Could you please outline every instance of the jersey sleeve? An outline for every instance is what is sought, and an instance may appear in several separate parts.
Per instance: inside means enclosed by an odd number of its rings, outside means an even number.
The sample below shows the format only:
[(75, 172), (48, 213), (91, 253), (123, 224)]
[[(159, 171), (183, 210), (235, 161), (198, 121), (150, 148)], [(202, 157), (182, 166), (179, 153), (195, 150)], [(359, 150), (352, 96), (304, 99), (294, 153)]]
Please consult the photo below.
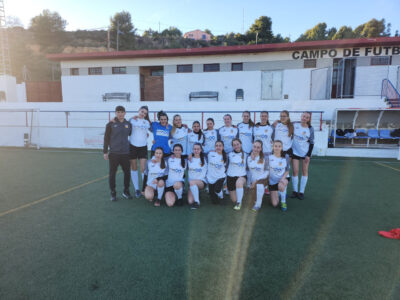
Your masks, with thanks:
[(314, 145), (314, 128), (312, 126), (309, 128), (310, 132), (309, 145), (309, 149), (306, 155), (306, 156), (311, 157)]
[(105, 134), (104, 135), (103, 152), (105, 155), (106, 153), (107, 155), (110, 142), (111, 134), (111, 123), (109, 122), (106, 126)]

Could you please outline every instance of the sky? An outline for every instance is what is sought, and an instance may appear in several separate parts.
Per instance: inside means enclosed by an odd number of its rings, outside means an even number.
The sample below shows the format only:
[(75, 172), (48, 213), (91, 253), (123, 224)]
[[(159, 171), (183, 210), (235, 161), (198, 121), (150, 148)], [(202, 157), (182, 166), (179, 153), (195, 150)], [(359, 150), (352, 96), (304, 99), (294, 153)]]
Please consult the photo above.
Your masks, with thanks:
[(400, 33), (400, 0), (338, 0), (332, 1), (316, 0), (288, 0), (284, 1), (258, 0), (239, 1), (235, 0), (205, 0), (201, 1), (187, 0), (170, 1), (166, 0), (139, 1), (135, 0), (107, 0), (88, 1), (68, 0), (4, 0), (6, 16), (19, 18), (25, 28), (29, 27), (30, 19), (39, 14), (45, 9), (58, 12), (67, 22), (67, 30), (81, 30), (105, 29), (109, 24), (110, 17), (116, 13), (124, 10), (130, 12), (134, 26), (138, 29), (137, 33), (142, 34), (144, 30), (151, 28), (154, 30), (163, 29), (173, 26), (185, 32), (197, 29), (210, 29), (214, 35), (224, 34), (229, 32), (244, 33), (259, 16), (269, 16), (272, 20), (272, 30), (275, 35), (279, 33), (284, 37), (290, 37), (292, 41), (296, 39), (307, 30), (322, 22), (327, 23), (328, 28), (333, 27), (339, 28), (344, 25), (354, 28), (374, 18), (379, 20), (383, 18), (392, 25), (392, 36), (398, 29)]

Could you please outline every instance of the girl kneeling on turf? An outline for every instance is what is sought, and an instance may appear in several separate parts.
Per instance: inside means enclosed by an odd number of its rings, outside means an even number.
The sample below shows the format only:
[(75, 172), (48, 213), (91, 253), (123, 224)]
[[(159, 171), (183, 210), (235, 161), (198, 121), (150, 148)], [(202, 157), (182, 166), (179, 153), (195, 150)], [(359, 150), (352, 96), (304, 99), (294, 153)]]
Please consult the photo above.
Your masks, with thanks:
[(188, 202), (191, 206), (191, 209), (197, 209), (200, 205), (199, 190), (205, 188), (206, 184), (207, 163), (205, 159), (202, 147), (200, 143), (195, 143), (193, 146), (193, 152), (190, 159), (188, 161), (188, 175), (190, 187), (188, 194)]
[(250, 188), (252, 189), (256, 188), (256, 201), (254, 206), (252, 210), (256, 212), (261, 208), (263, 196), (264, 195), (265, 187), (267, 184), (267, 177), (269, 173), (268, 168), (267, 158), (264, 157), (263, 150), (263, 144), (260, 140), (256, 140), (253, 144), (251, 153), (247, 160), (247, 164), (249, 171), (250, 178), (248, 179), (250, 183)]
[(207, 179), (209, 192), (210, 197), (213, 204), (219, 204), (223, 199), (223, 193), (222, 191), (225, 179), (226, 179), (226, 171), (227, 155), (224, 150), (224, 143), (221, 141), (215, 141), (215, 151), (210, 151), (208, 154), (208, 167), (206, 179)]
[(232, 202), (235, 203), (234, 210), (240, 210), (241, 208), (242, 200), (244, 191), (244, 187), (246, 184), (246, 167), (247, 157), (246, 153), (242, 150), (242, 143), (239, 138), (235, 138), (232, 142), (233, 151), (228, 154), (227, 185)]
[(286, 196), (286, 188), (288, 183), (288, 179), (286, 178), (289, 173), (289, 167), (290, 161), (289, 156), (284, 154), (282, 142), (279, 140), (275, 140), (273, 144), (273, 154), (268, 157), (269, 183), (269, 187), (271, 198), (272, 205), (275, 207), (279, 205), (279, 201), (278, 190), (281, 197), (281, 207), (282, 211), (287, 211)]
[(164, 191), (165, 181), (166, 175), (166, 163), (164, 159), (164, 153), (162, 147), (157, 147), (155, 150), (154, 157), (147, 163), (147, 167), (145, 173), (147, 176), (147, 184), (144, 191), (145, 198), (150, 201), (153, 201), (154, 195), (157, 189), (157, 199), (153, 206), (160, 206), (160, 202), (162, 198)]
[(168, 158), (167, 169), (168, 177), (166, 181), (166, 190), (165, 199), (167, 206), (172, 207), (175, 203), (180, 206), (184, 205), (183, 204), (183, 199), (182, 199), (184, 180), (184, 175), (186, 168), (186, 161), (182, 154), (184, 148), (179, 144), (175, 144), (173, 147), (173, 155)]

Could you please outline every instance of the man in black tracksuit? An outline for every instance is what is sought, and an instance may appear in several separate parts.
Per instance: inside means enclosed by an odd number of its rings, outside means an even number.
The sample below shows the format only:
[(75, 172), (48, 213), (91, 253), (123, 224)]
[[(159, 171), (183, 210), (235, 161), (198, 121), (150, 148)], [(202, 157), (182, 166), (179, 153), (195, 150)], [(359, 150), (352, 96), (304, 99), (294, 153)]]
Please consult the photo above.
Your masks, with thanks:
[(118, 165), (121, 165), (124, 173), (124, 191), (122, 196), (128, 199), (133, 199), (129, 192), (130, 178), (129, 144), (128, 138), (131, 134), (132, 130), (132, 124), (125, 119), (125, 108), (122, 106), (117, 106), (115, 111), (116, 117), (106, 125), (106, 129), (104, 137), (104, 142), (103, 151), (105, 160), (109, 160), (109, 184), (111, 191), (111, 201), (116, 201), (116, 181), (115, 179)]

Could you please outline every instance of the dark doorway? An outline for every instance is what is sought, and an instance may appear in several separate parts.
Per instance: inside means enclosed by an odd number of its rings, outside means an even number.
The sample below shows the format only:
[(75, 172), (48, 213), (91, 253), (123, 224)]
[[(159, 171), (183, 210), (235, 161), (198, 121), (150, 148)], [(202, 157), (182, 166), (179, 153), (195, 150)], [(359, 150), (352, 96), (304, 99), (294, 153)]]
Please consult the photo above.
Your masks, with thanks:
[(334, 59), (333, 64), (332, 83), (331, 98), (354, 98), (354, 87), (356, 67), (356, 58), (348, 58), (344, 59), (340, 58), (338, 59)]
[(164, 101), (164, 70), (163, 66), (152, 66), (150, 67), (140, 67), (139, 72), (140, 70), (140, 97), (141, 101)]

